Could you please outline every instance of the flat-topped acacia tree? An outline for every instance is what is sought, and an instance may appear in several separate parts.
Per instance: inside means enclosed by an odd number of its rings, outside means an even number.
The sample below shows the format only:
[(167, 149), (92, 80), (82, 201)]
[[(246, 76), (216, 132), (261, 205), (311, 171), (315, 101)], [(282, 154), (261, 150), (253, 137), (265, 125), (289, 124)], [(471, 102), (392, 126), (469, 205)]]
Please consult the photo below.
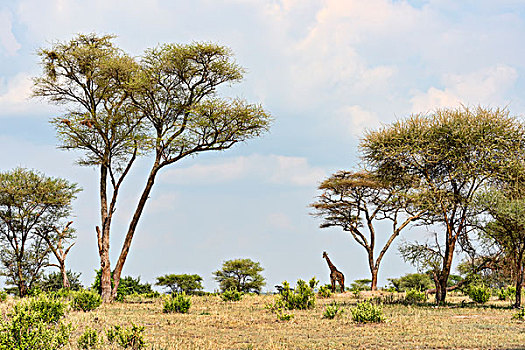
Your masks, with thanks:
[[(53, 44), (51, 48), (39, 50), (43, 71), (41, 76), (34, 79), (34, 95), (65, 106), (66, 114), (52, 120), (64, 148), (84, 151), (85, 156), (79, 160), (80, 165), (97, 166), (100, 172), (99, 180), (101, 223), (96, 228), (102, 273), (101, 280), (103, 302), (111, 302), (116, 296), (121, 274), (136, 228), (152, 189), (157, 175), (161, 169), (186, 157), (207, 151), (228, 149), (235, 144), (261, 135), (269, 129), (271, 118), (260, 105), (250, 104), (240, 99), (230, 99), (218, 96), (217, 87), (241, 81), (244, 70), (234, 62), (232, 52), (226, 47), (210, 43), (194, 43), (186, 45), (166, 44), (147, 50), (143, 56), (137, 59), (132, 58), (114, 45), (112, 36), (89, 35), (79, 35), (68, 42)], [(138, 156), (148, 156), (153, 161), (131, 218), (118, 259), (112, 272), (109, 256), (109, 247), (112, 217), (117, 208), (118, 192)], [(110, 280), (113, 271), (113, 288)]]
[[(478, 214), (474, 201), (478, 193), (486, 188), (491, 182), (512, 169), (517, 161), (525, 156), (525, 130), (523, 124), (517, 119), (510, 116), (507, 110), (478, 107), (474, 108), (461, 107), (456, 109), (440, 109), (428, 115), (415, 115), (366, 134), (360, 146), (363, 153), (363, 160), (381, 177), (389, 179), (401, 176), (408, 176), (415, 182), (411, 194), (418, 197), (421, 208), (427, 210), (423, 224), (442, 225), (443, 231), (437, 233), (440, 239), (435, 242), (439, 245), (432, 256), (432, 261), (436, 264), (440, 260), (440, 266), (435, 270), (434, 279), (436, 286), (436, 303), (445, 302), (448, 278), (451, 270), (456, 243), (462, 239), (468, 240), (468, 233), (472, 229), (469, 219)], [(410, 244), (404, 251), (409, 260), (426, 259), (429, 250), (427, 245)]]
[[(407, 194), (408, 190), (400, 184), (409, 184), (406, 180), (401, 178), (396, 181), (386, 181), (379, 178), (369, 171), (352, 172), (348, 171), (339, 171), (323, 181), (318, 188), (323, 192), (311, 206), (315, 211), (313, 215), (323, 218), (320, 228), (333, 227), (340, 227), (343, 231), (348, 232), (353, 239), (366, 250), (371, 277), (371, 290), (377, 290), (378, 273), (381, 262), (388, 249), (401, 232), (410, 223), (421, 217), (425, 210), (418, 208), (414, 208), (412, 201)], [(379, 245), (376, 230), (376, 224), (383, 221), (391, 222), (392, 227), (383, 244), (376, 252)]]

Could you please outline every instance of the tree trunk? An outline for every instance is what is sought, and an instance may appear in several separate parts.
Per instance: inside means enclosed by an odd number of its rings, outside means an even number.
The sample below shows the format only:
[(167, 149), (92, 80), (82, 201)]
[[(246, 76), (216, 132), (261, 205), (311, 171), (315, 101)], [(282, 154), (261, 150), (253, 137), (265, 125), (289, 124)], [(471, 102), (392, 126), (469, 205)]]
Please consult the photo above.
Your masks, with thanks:
[(516, 284), (516, 289), (515, 302), (514, 307), (516, 308), (520, 308), (521, 306), (521, 296), (522, 288), (524, 277), (524, 272), (522, 259), (518, 259), (517, 273)]
[(135, 231), (144, 208), (153, 187), (156, 176), (160, 168), (158, 166), (158, 161), (156, 161), (150, 172), (148, 179), (130, 224), (122, 247), (120, 255), (113, 272), (113, 281), (112, 298), (116, 298), (118, 288), (123, 267), (128, 254)]
[(66, 289), (70, 289), (70, 284), (69, 280), (67, 276), (67, 272), (65, 266), (65, 264), (61, 261), (60, 267), (62, 278), (63, 288)]
[(378, 270), (377, 268), (372, 268), (371, 271), (371, 281), (372, 279), (371, 285), (371, 289), (372, 291), (376, 291), (377, 290), (377, 286)]
[(103, 303), (110, 303), (113, 301), (111, 283), (111, 273), (109, 255), (109, 240), (110, 226), (112, 213), (108, 213), (107, 200), (107, 181), (108, 169), (106, 165), (102, 164), (100, 170), (100, 184), (101, 214), (102, 231), (98, 226), (96, 228), (99, 252), (101, 267), (101, 295)]

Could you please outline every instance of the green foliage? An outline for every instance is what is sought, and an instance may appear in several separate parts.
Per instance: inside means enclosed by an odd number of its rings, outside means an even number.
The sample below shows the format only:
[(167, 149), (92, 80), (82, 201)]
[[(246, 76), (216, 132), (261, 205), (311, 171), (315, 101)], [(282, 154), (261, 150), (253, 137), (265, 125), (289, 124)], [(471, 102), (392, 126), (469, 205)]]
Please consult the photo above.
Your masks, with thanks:
[(364, 302), (357, 303), (356, 307), (351, 309), (352, 317), (353, 321), (359, 323), (374, 323), (383, 322), (384, 318), (381, 307), (375, 305), (369, 301), (362, 301)]
[(98, 332), (94, 329), (88, 327), (81, 336), (77, 339), (77, 344), (80, 349), (95, 349), (99, 347), (99, 345), (102, 345), (102, 339), (100, 339)]
[(513, 314), (512, 318), (517, 320), (524, 321), (525, 321), (525, 310), (524, 308), (520, 308), (517, 312)]
[(360, 279), (352, 282), (350, 286), (350, 290), (354, 291), (356, 290), (358, 291), (369, 290), (371, 289), (370, 285), (372, 281), (371, 279)]
[(60, 321), (64, 314), (65, 306), (58, 301), (42, 296), (41, 297), (22, 301), (15, 305), (10, 313), (7, 314), (7, 318), (0, 323), (0, 350), (31, 350), (35, 349), (44, 350), (54, 350), (59, 348), (68, 343), (71, 330), (71, 325), (65, 325)]
[(214, 272), (215, 280), (219, 283), (221, 291), (225, 291), (231, 289), (235, 289), (240, 292), (249, 293), (251, 292), (260, 293), (262, 287), (266, 284), (263, 277), (260, 273), (264, 270), (260, 265), (260, 263), (247, 259), (236, 259), (225, 261), (221, 269)]
[(170, 274), (158, 277), (157, 278), (156, 285), (160, 286), (167, 287), (171, 290), (171, 293), (179, 293), (183, 292), (189, 295), (194, 294), (195, 292), (203, 289), (202, 282), (202, 277), (196, 274), (188, 275), (190, 274), (182, 274), (178, 275), (174, 274)]
[(399, 278), (389, 278), (388, 280), (393, 286), (397, 292), (404, 292), (408, 290), (420, 290), (420, 291), (429, 289), (433, 287), (433, 282), (428, 274), (420, 273), (411, 273), (406, 275)]
[(331, 290), (331, 286), (329, 285), (324, 285), (319, 288), (318, 295), (323, 298), (329, 298), (332, 294)]
[[(58, 291), (63, 289), (63, 285), (62, 276), (60, 272), (53, 272), (46, 275), (44, 275), (41, 280), (37, 283), (38, 289), (39, 287), (42, 291), (49, 292)], [(66, 274), (70, 283), (70, 289), (76, 291), (81, 290), (83, 287), (80, 280), (81, 273), (76, 273), (67, 269)]]
[(294, 290), (291, 289), (289, 284), (287, 281), (283, 281), (282, 285), (283, 287), (281, 293), (278, 295), (276, 305), (281, 305), (285, 308), (289, 310), (298, 309), (310, 309), (314, 307), (316, 302), (315, 295), (312, 285), (315, 287), (316, 283), (315, 277), (311, 279), (309, 285), (303, 280), (299, 279)]
[(7, 292), (2, 290), (1, 292), (0, 290), (0, 302), (2, 302), (6, 300), (7, 298)]
[(172, 294), (164, 301), (163, 312), (166, 313), (171, 313), (175, 312), (180, 313), (188, 313), (191, 306), (191, 296), (186, 296), (184, 292), (177, 294)]
[(224, 301), (239, 301), (242, 299), (243, 293), (238, 291), (235, 289), (230, 289), (226, 291), (225, 290), (222, 294), (221, 292), (221, 299)]
[(425, 302), (427, 300), (427, 296), (425, 292), (423, 291), (418, 290), (414, 289), (407, 290), (404, 299), (405, 304), (416, 304)]
[(482, 304), (486, 303), (490, 298), (491, 294), (491, 289), (482, 285), (483, 286), (471, 286), (468, 294), (469, 296), (474, 302)]
[(287, 314), (283, 308), (278, 308), (274, 311), (279, 321), (287, 321), (291, 320), (294, 316), (294, 314), (288, 313)]
[(6, 284), (16, 286), (18, 296), (26, 296), (28, 292), (41, 277), (42, 270), (47, 264), (50, 251), (44, 237), (48, 237), (52, 241), (56, 239), (55, 227), (60, 226), (62, 221), (71, 213), (71, 203), (79, 191), (77, 185), (60, 178), (52, 178), (38, 172), (21, 168), (17, 168), (12, 171), (0, 173), (0, 247), (1, 251), (0, 258), (1, 269), (0, 274), (7, 278)]
[[(130, 276), (127, 276), (120, 279), (119, 285), (117, 289), (117, 295), (116, 299), (119, 301), (123, 301), (125, 296), (133, 294), (143, 294), (154, 293), (149, 283), (141, 284), (140, 281), (140, 277), (134, 278)], [(101, 283), (102, 269), (97, 269), (95, 279), (91, 287), (92, 290), (97, 291), (100, 295), (102, 290)], [(113, 272), (111, 275), (111, 285), (113, 288)]]
[(144, 326), (137, 326), (132, 323), (130, 328), (124, 328), (119, 325), (116, 325), (106, 331), (106, 335), (109, 343), (113, 344), (115, 342), (123, 348), (130, 348), (134, 350), (144, 349), (146, 345), (144, 339)]
[(74, 293), (73, 296), (72, 307), (76, 310), (81, 310), (85, 312), (94, 310), (101, 305), (101, 299), (100, 295), (94, 292), (86, 290), (82, 290)]
[(344, 309), (334, 301), (327, 306), (326, 306), (325, 310), (323, 314), (323, 318), (333, 319), (334, 318), (339, 315), (341, 315), (344, 311)]

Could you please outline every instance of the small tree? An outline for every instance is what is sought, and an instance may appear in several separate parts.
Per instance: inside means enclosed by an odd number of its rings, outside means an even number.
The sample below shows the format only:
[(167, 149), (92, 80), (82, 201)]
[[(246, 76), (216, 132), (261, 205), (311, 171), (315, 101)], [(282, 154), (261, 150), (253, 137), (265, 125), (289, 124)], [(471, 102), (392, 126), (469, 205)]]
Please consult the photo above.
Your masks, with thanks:
[(49, 177), (37, 172), (20, 168), (8, 172), (0, 173), (0, 261), (5, 269), (1, 273), (7, 277), (7, 283), (17, 286), (19, 296), (25, 296), (34, 283), (40, 279), (41, 269), (47, 265), (48, 257), (50, 251), (48, 245), (42, 237), (49, 236), (51, 241), (56, 241), (56, 236), (53, 236), (54, 228), (60, 225), (61, 221), (71, 214), (71, 203), (79, 189), (73, 184), (63, 179)]
[[(37, 287), (45, 291), (57, 291), (64, 287), (63, 284), (63, 276), (61, 272), (53, 272), (46, 275), (44, 275), (41, 281), (38, 282)], [(69, 282), (69, 289), (77, 291), (82, 289), (83, 287), (80, 281), (80, 277), (81, 273), (77, 273), (67, 270), (66, 272), (67, 278)]]
[[(388, 181), (382, 180), (369, 171), (355, 172), (339, 171), (321, 183), (319, 189), (323, 191), (316, 202), (311, 205), (316, 211), (314, 215), (324, 218), (320, 226), (322, 228), (337, 226), (349, 233), (354, 240), (366, 250), (368, 258), (368, 263), (371, 275), (371, 289), (376, 290), (380, 264), (385, 254), (395, 239), (408, 224), (421, 216), (424, 210), (411, 210), (411, 201), (405, 192), (400, 178), (395, 181)], [(380, 221), (388, 221), (392, 224), (392, 228), (382, 248), (376, 256), (377, 236), (374, 224)]]
[(157, 278), (156, 285), (165, 287), (169, 288), (172, 294), (183, 293), (190, 295), (195, 293), (195, 292), (203, 289), (202, 283), (202, 277), (196, 274), (188, 275), (190, 274), (170, 274), (158, 277)]
[(260, 273), (264, 270), (260, 265), (260, 263), (247, 259), (236, 259), (225, 261), (223, 264), (222, 269), (214, 272), (215, 280), (219, 283), (221, 291), (225, 291), (231, 289), (235, 289), (240, 292), (245, 292), (247, 293), (252, 292), (259, 293), (265, 284), (264, 278)]
[(433, 286), (433, 282), (428, 274), (422, 273), (410, 273), (412, 274), (407, 274), (399, 278), (389, 278), (388, 280), (398, 292), (404, 292), (412, 289), (420, 291), (425, 291)]

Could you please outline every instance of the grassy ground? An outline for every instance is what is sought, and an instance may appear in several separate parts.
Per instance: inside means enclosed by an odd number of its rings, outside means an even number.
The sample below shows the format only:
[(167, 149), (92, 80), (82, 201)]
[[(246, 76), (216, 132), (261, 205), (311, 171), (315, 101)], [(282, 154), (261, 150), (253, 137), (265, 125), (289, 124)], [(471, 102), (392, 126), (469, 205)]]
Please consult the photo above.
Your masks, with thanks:
[[(212, 350), (223, 349), (327, 349), (487, 349), (525, 349), (525, 323), (511, 319), (516, 310), (508, 309), (508, 302), (490, 301), (487, 305), (479, 306), (469, 303), (461, 303), (462, 297), (451, 297), (452, 304), (447, 307), (390, 305), (382, 306), (386, 321), (379, 324), (357, 324), (352, 321), (350, 309), (359, 301), (349, 292), (324, 299), (318, 298), (315, 309), (289, 311), (295, 315), (291, 321), (278, 321), (276, 315), (264, 307), (274, 301), (275, 296), (245, 296), (241, 302), (225, 302), (216, 296), (192, 297), (192, 306), (188, 314), (162, 314), (163, 304), (161, 298), (151, 303), (117, 303), (103, 306), (92, 312), (69, 311), (66, 321), (72, 323), (74, 327), (70, 349), (76, 349), (76, 341), (88, 326), (101, 332), (114, 325), (128, 326), (132, 323), (145, 327), (145, 339), (148, 345), (146, 349), (179, 349), (183, 350), (200, 349)], [(322, 317), (326, 305), (335, 300), (342, 305), (346, 311), (340, 316), (330, 320)], [(102, 349), (110, 349), (110, 345), (103, 345)], [(3, 306), (8, 308), (9, 302)]]

